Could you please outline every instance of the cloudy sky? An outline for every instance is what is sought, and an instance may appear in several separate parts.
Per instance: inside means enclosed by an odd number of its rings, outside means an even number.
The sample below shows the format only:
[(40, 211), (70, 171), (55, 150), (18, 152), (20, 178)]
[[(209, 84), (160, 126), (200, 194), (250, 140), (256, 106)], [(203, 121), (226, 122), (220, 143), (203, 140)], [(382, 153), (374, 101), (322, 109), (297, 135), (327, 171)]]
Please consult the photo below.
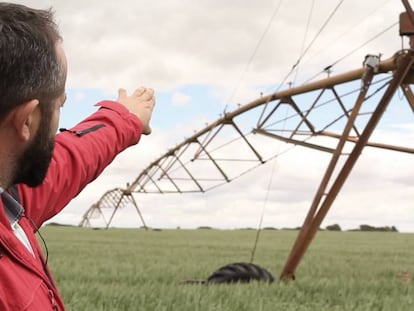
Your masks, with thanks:
[[(53, 7), (64, 39), (64, 44), (69, 61), (68, 100), (62, 112), (61, 127), (70, 127), (93, 111), (95, 102), (102, 99), (114, 99), (118, 88), (124, 87), (131, 91), (140, 84), (156, 89), (157, 104), (152, 121), (153, 134), (142, 138), (141, 143), (120, 154), (102, 176), (92, 183), (57, 216), (52, 221), (78, 225), (84, 212), (108, 190), (131, 182), (151, 162), (205, 124), (218, 118), (223, 110), (230, 111), (259, 97), (260, 93), (268, 94), (279, 88), (286, 88), (288, 82), (298, 85), (310, 80), (324, 78), (325, 74), (317, 75), (327, 66), (333, 64), (332, 75), (359, 68), (366, 54), (381, 55), (382, 59), (390, 57), (408, 43), (399, 36), (397, 21), (404, 7), (401, 1), (355, 0), (336, 1), (276, 0), (249, 1), (245, 0), (219, 1), (215, 0), (119, 1), (91, 0), (87, 1), (40, 0), (18, 2), (38, 8)], [(257, 228), (260, 216), (264, 215), (263, 226), (282, 227), (300, 226), (305, 216), (329, 159), (326, 155), (296, 147), (288, 156), (281, 157), (226, 185), (200, 195), (135, 195), (147, 225), (164, 228), (209, 226), (223, 228), (250, 227)], [(339, 223), (346, 230), (366, 223), (378, 226), (395, 225), (401, 231), (414, 231), (414, 214), (411, 209), (414, 196), (414, 163), (412, 155), (366, 149), (323, 224)], [(397, 104), (391, 111), (388, 126), (381, 129), (381, 136), (413, 145), (414, 131), (411, 110)], [(119, 211), (112, 225), (132, 227), (142, 225), (135, 210), (131, 208)], [(301, 60), (293, 74), (284, 79), (302, 54)], [(400, 131), (389, 131), (393, 126)]]

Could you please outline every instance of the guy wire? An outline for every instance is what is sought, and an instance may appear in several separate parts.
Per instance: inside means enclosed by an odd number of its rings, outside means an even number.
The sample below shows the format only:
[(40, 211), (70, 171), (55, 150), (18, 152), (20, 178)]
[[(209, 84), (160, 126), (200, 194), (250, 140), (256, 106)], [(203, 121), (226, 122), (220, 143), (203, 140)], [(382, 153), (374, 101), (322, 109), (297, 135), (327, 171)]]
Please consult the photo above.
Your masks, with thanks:
[[(251, 254), (250, 263), (253, 263), (260, 235), (262, 228), (265, 210), (269, 197), (270, 191), (271, 185), (272, 187), (274, 172), (276, 167), (278, 156), (276, 156), (273, 161), (273, 163), (269, 180), (266, 191), (265, 199), (263, 205), (261, 214), (257, 231), (256, 230), (256, 235), (254, 243)], [(286, 107), (285, 116), (282, 127), (282, 132), (284, 131), (286, 124), (288, 111), (288, 107)], [(279, 150), (276, 154), (279, 154), (280, 148), (280, 143), (278, 146)]]

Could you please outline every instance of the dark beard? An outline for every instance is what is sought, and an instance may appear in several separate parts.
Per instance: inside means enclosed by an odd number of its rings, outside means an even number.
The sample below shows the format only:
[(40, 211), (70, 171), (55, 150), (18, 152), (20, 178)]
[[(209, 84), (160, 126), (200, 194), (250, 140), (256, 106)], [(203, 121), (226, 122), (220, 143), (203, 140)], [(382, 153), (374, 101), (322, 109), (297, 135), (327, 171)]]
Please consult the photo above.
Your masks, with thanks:
[(49, 123), (40, 127), (34, 139), (22, 155), (18, 161), (15, 175), (13, 180), (13, 184), (24, 183), (31, 187), (35, 187), (41, 184), (44, 180), (53, 155), (54, 143), (54, 137), (51, 137), (49, 131)]

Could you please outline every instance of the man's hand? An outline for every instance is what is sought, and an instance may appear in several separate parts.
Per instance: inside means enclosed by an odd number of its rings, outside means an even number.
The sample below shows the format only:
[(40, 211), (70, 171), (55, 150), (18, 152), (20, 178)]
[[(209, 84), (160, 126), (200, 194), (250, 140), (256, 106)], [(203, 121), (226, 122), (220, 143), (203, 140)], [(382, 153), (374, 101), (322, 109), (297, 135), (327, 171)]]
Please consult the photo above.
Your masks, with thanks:
[(134, 91), (132, 95), (128, 96), (126, 90), (122, 88), (118, 90), (118, 102), (124, 105), (130, 112), (134, 114), (140, 119), (143, 124), (143, 134), (148, 135), (151, 133), (150, 121), (152, 113), (155, 103), (154, 90), (151, 88), (140, 87)]

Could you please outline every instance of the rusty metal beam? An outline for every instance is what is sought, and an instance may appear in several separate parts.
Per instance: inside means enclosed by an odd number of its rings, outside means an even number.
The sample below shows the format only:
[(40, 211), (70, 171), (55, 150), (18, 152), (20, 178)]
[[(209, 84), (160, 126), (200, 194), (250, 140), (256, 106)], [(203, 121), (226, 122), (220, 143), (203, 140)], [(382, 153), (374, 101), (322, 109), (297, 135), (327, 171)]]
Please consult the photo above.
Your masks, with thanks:
[[(306, 119), (308, 119), (309, 114), (316, 105), (321, 98), (324, 93), (326, 89), (322, 89), (321, 91), (315, 99), (310, 107), (303, 116)], [(299, 130), (304, 121), (303, 118), (301, 121), (294, 130), (291, 135), (290, 138), (293, 138), (294, 134)], [(315, 129), (313, 125), (312, 126), (312, 132), (315, 133)]]
[(301, 123), (305, 123), (306, 125), (312, 133), (315, 133), (315, 128), (314, 126), (307, 118), (302, 112), (296, 104), (296, 102), (291, 98), (293, 97), (288, 97), (286, 100), (286, 101), (298, 115), (301, 119), (301, 121), (298, 126), (297, 131), (300, 127)]
[(262, 112), (262, 114), (259, 119), (259, 121), (257, 124), (257, 128), (262, 128), (264, 125), (271, 117), (283, 103), (280, 99), (279, 101), (273, 108), (270, 112), (268, 112), (266, 117), (264, 117), (263, 121), (262, 119), (264, 115), (264, 112), (267, 108), (269, 104), (269, 102), (266, 102), (265, 106)]
[(236, 124), (232, 121), (232, 125), (244, 141), (255, 155), (262, 164), (265, 162), (262, 157), (245, 136)]
[[(222, 129), (226, 124), (224, 123), (217, 127), (217, 128), (213, 135), (210, 138), (209, 136), (213, 131), (213, 129), (212, 128), (208, 135), (206, 135), (205, 141), (201, 143), (203, 146), (207, 147), (220, 132)], [(202, 149), (200, 146), (199, 148), (195, 153), (193, 159), (197, 159), (200, 155), (202, 151)]]
[(197, 139), (197, 143), (199, 144), (203, 151), (211, 161), (221, 174), (226, 181), (229, 182), (230, 180), (226, 174), (223, 170), (218, 164), (217, 162), (204, 147)]
[[(344, 83), (355, 80), (361, 77), (364, 72), (364, 68), (360, 68), (352, 71), (334, 76), (304, 85), (292, 88), (261, 97), (245, 105), (244, 105), (232, 112), (227, 113), (222, 117), (185, 140), (151, 163), (146, 170), (142, 171), (138, 177), (132, 182), (128, 189), (133, 193), (140, 184), (141, 189), (144, 189), (146, 182), (142, 183), (140, 182), (148, 173), (149, 169), (156, 167), (163, 171), (162, 174), (164, 174), (170, 169), (165, 167), (159, 162), (163, 162), (169, 155), (173, 154), (177, 157), (180, 157), (175, 153), (184, 147), (183, 153), (188, 148), (191, 143), (196, 142), (202, 147), (205, 144), (199, 142), (198, 138), (216, 129), (216, 131), (213, 135), (213, 137), (208, 137), (207, 144), (217, 135), (221, 128), (235, 117), (244, 113), (261, 105), (267, 104), (271, 101), (283, 98), (287, 98), (295, 95), (320, 89), (332, 88), (336, 84)], [(395, 64), (398, 57), (398, 53), (392, 57), (381, 62), (380, 61), (378, 73), (385, 73), (395, 69)], [(230, 181), (224, 173), (226, 181)], [(173, 165), (176, 159), (170, 164)], [(204, 148), (200, 148), (198, 152), (199, 152)], [(212, 162), (217, 166), (217, 163)]]
[[(341, 99), (341, 98), (337, 92), (336, 91), (334, 87), (332, 89), (333, 94), (334, 92), (335, 97), (343, 111), (345, 116), (349, 119), (349, 113)], [(357, 135), (358, 136), (359, 136), (359, 132), (354, 123), (353, 128), (353, 129)]]
[(181, 161), (178, 156), (176, 159), (188, 175), (192, 181), (196, 184), (200, 191), (200, 192), (204, 192), (205, 191), (204, 189), (197, 180), (187, 168)]
[[(335, 153), (332, 158), (330, 163), (319, 187), (310, 209), (280, 276), (281, 280), (286, 280), (293, 279), (295, 271), (299, 263), (314, 237), (328, 211), (345, 182), (371, 135), (386, 109), (394, 94), (399, 87), (413, 64), (414, 58), (414, 51), (405, 51), (403, 57), (399, 59), (398, 65), (392, 80), (358, 140), (339, 173), (330, 190), (325, 194), (326, 189), (334, 170), (342, 148), (345, 143), (359, 110), (358, 108), (365, 97), (363, 88), (352, 111), (349, 119)], [(372, 73), (368, 67), (366, 77)], [(325, 195), (325, 197), (321, 204), (322, 197)]]
[(313, 224), (314, 216), (317, 211), (328, 184), (331, 179), (338, 161), (346, 142), (350, 132), (353, 127), (358, 114), (363, 103), (374, 74), (373, 68), (368, 67), (366, 73), (362, 88), (350, 115), (346, 126), (342, 134), (325, 173), (317, 191), (314, 199), (303, 224), (294, 244), (284, 269), (281, 276), (282, 279), (289, 279), (294, 278), (294, 273), (296, 268), (299, 263), (301, 258), (306, 250), (306, 242), (313, 237), (308, 237), (310, 229)]
[(409, 104), (413, 112), (414, 112), (414, 95), (409, 85), (407, 84), (403, 84), (402, 87), (402, 89), (406, 98), (407, 98)]
[(162, 173), (162, 175), (167, 177), (167, 178), (171, 183), (177, 190), (178, 193), (181, 193), (181, 190), (179, 186), (174, 182), (173, 178), (171, 178), (167, 171), (160, 165), (159, 164), (155, 164), (158, 166)]
[(414, 13), (412, 9), (408, 0), (402, 0), (403, 4), (405, 8), (409, 19), (412, 25), (414, 26)]
[[(250, 110), (275, 100), (325, 88), (330, 88), (338, 84), (349, 82), (361, 78), (365, 71), (364, 67), (341, 74), (317, 81), (277, 92), (266, 96), (263, 96), (231, 112), (225, 113), (223, 117), (220, 118), (206, 127), (185, 140), (169, 151), (172, 152), (181, 148), (190, 142), (194, 142), (201, 136), (221, 125), (228, 123), (229, 120)], [(396, 66), (395, 63), (398, 58), (398, 54), (390, 58), (379, 63), (378, 73), (386, 73), (394, 70)], [(164, 154), (150, 165), (153, 165), (165, 156)]]
[(146, 230), (148, 229), (145, 222), (140, 210), (139, 209), (134, 197), (133, 196), (131, 192), (128, 196), (132, 202), (136, 209), (142, 222), (145, 229)]
[(120, 197), (118, 201), (110, 218), (106, 226), (106, 229), (108, 229), (113, 218), (121, 203), (124, 195), (122, 194), (120, 194)]
[(284, 142), (309, 148), (325, 152), (332, 153), (336, 150), (335, 149), (315, 144), (309, 143), (304, 141), (296, 140), (291, 138), (283, 137), (283, 136), (268, 132), (268, 131), (258, 128), (259, 129), (254, 129), (254, 133), (256, 133), (270, 137), (277, 139)]
[[(405, 153), (414, 154), (414, 148), (405, 147), (403, 146), (399, 146), (381, 143), (373, 142), (367, 142), (366, 146), (388, 150), (393, 151), (401, 152)], [(317, 133), (319, 134), (317, 135), (324, 136), (339, 139), (341, 136), (335, 133), (333, 133), (326, 131), (322, 131)], [(347, 141), (354, 143), (355, 143), (359, 142), (357, 137), (348, 136)]]

